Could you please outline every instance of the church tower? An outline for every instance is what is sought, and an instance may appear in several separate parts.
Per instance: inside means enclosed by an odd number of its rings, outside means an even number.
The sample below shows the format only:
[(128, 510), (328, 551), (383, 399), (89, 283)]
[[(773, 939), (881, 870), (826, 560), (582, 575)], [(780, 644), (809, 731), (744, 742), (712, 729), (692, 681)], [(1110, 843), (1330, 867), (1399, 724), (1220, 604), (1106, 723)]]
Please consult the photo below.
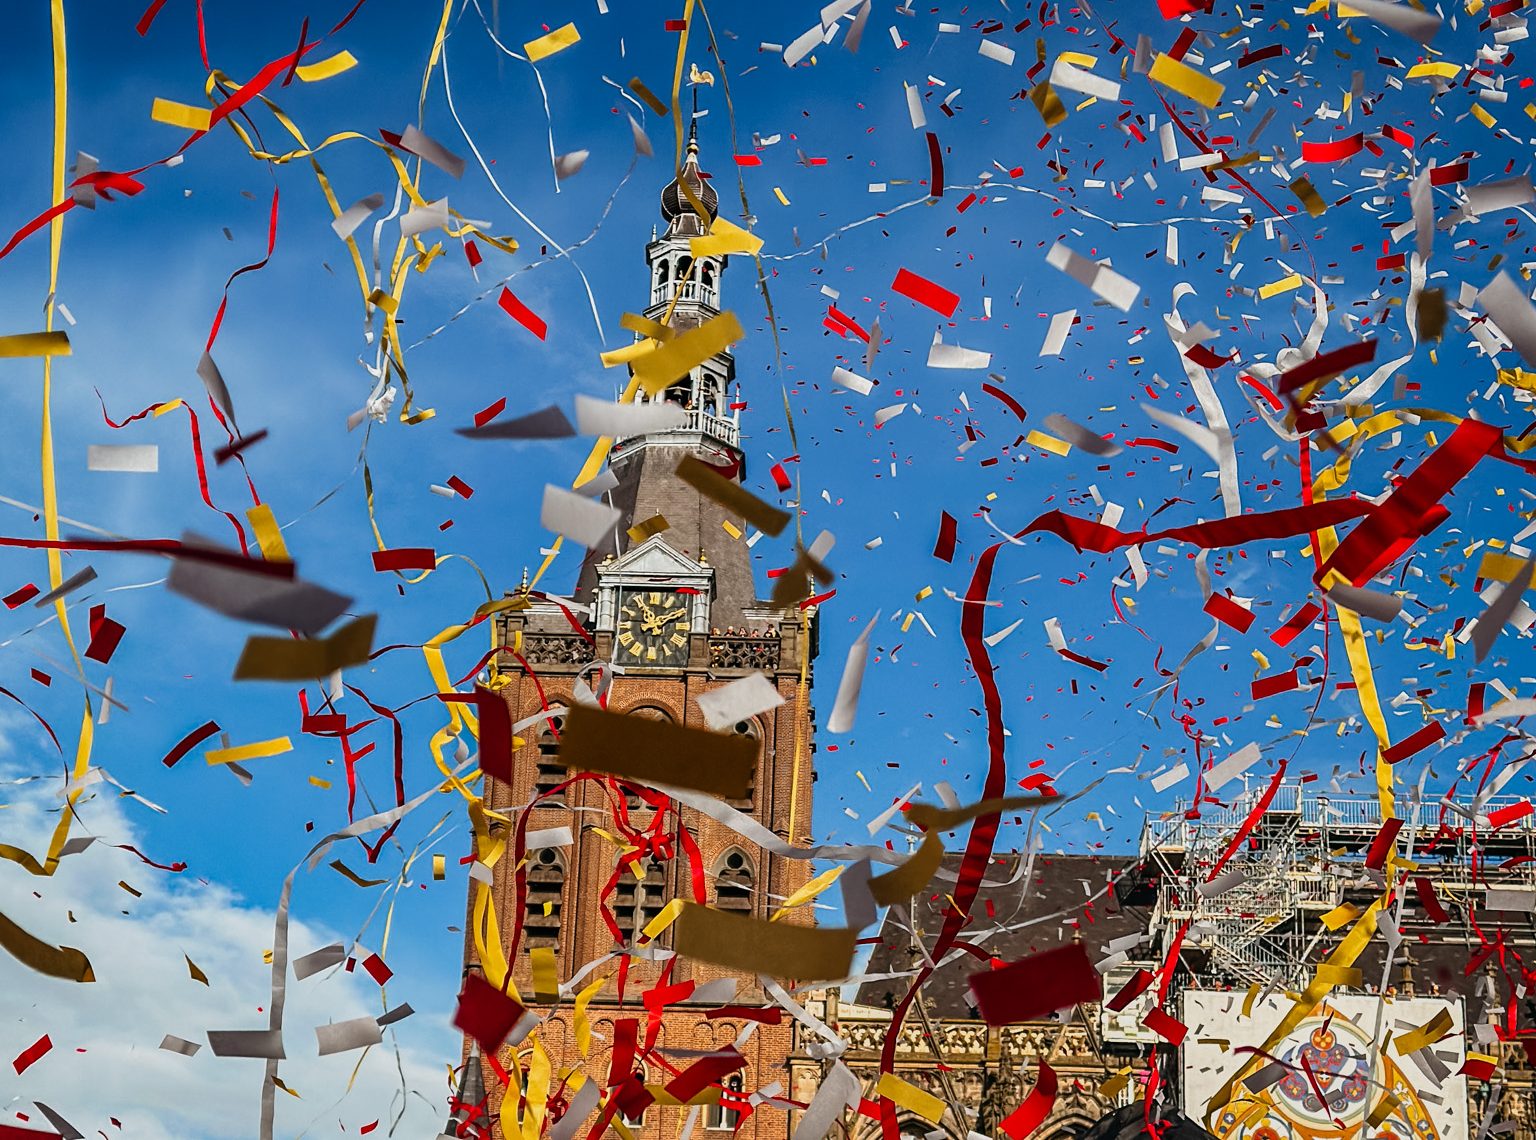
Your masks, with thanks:
[[(521, 922), (513, 975), (524, 996), (530, 996), (530, 949), (551, 948), (568, 995), (532, 1006), (546, 1021), (536, 1030), (558, 1091), (565, 1073), (581, 1073), (608, 1095), (614, 1048), (649, 1087), (664, 1085), (698, 1053), (737, 1045), (748, 1066), (726, 1078), (726, 1105), (702, 1107), (693, 1137), (737, 1133), (752, 1140), (787, 1137), (787, 1113), (763, 1100), (788, 1093), (791, 1026), (751, 1014), (765, 999), (756, 979), (670, 955), (670, 929), (649, 940), (643, 933), (673, 899), (690, 899), (767, 921), (811, 876), (810, 864), (767, 852), (732, 826), (647, 788), (610, 777), (570, 773), (560, 759), (558, 710), (578, 701), (600, 700), (611, 711), (707, 729), (697, 702), (701, 695), (755, 671), (767, 675), (784, 704), (726, 729), (756, 740), (759, 764), (744, 798), (720, 802), (782, 839), (803, 845), (810, 832), (814, 716), (808, 700), (816, 607), (778, 610), (756, 596), (747, 523), (676, 477), (678, 463), (689, 454), (740, 481), (747, 469), (734, 357), (722, 351), (655, 396), (687, 411), (679, 426), (615, 441), (607, 462), (613, 485), (605, 497), (624, 514), (607, 541), (585, 552), (573, 596), (564, 604), (536, 597), (497, 616), (498, 665), (513, 723), (524, 721), (510, 784), (487, 779), (486, 806), (507, 819), (508, 854), (494, 870), (492, 894), (504, 942)], [(641, 315), (683, 332), (718, 315), (726, 256), (692, 256), (689, 239), (707, 236), (718, 214), (718, 195), (700, 168), (695, 123), (681, 172), (661, 193), (662, 232), (645, 246), (650, 294)], [(674, 1140), (691, 1109), (652, 1104), (623, 1122), (637, 1140)], [(506, 1046), (484, 1069), (493, 1122), (528, 1062)], [(538, 837), (518, 869), (511, 833), (526, 810), (526, 833)], [(576, 1030), (575, 1001), (601, 978), (584, 1007), (591, 1034), (585, 1055)], [(810, 908), (798, 907), (779, 921), (810, 923)], [(664, 517), (665, 527), (647, 535), (634, 527)], [(644, 998), (667, 997), (659, 1019)], [(584, 1136), (599, 1116), (589, 1112), (576, 1135)], [(551, 1097), (551, 1118), (572, 1096)], [(466, 969), (477, 969), (470, 941)]]

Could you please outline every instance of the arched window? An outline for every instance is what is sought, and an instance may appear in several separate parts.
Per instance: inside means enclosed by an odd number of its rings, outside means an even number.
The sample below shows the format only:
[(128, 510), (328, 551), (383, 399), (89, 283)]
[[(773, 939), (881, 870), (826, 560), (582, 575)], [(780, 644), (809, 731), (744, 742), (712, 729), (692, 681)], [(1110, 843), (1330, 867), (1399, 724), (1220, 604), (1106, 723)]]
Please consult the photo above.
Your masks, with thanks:
[(564, 862), (559, 852), (552, 848), (544, 848), (530, 856), (526, 877), (527, 884), (524, 926), (524, 942), (529, 949), (540, 947), (558, 948), (561, 921), (562, 895), (565, 873)]
[(611, 908), (626, 943), (632, 945), (650, 922), (660, 915), (667, 902), (666, 869), (662, 863), (653, 858), (646, 862), (642, 879), (637, 879), (632, 870), (626, 868), (615, 888)]
[(671, 264), (667, 260), (663, 259), (658, 263), (657, 272), (657, 282), (664, 285), (669, 281)]
[(744, 1096), (744, 1084), (740, 1071), (727, 1076), (722, 1083), (722, 1099), (718, 1104), (710, 1105), (707, 1110), (706, 1127), (714, 1131), (735, 1131), (738, 1126), (741, 1116), (740, 1110), (732, 1106), (732, 1100)]
[(755, 883), (754, 869), (750, 858), (738, 848), (732, 848), (723, 855), (715, 867), (716, 909), (748, 914), (752, 911), (752, 894)]
[[(554, 794), (554, 790), (569, 778), (569, 769), (559, 758), (559, 734), (564, 728), (564, 716), (556, 715), (545, 720), (537, 741), (538, 756), (534, 793), (539, 797)], [(557, 798), (564, 798), (561, 792)]]
[(751, 737), (757, 743), (757, 752), (744, 797), (726, 799), (729, 805), (741, 811), (749, 811), (754, 807), (757, 766), (761, 756), (761, 733), (756, 722), (750, 719), (737, 722), (733, 727), (734, 734)]

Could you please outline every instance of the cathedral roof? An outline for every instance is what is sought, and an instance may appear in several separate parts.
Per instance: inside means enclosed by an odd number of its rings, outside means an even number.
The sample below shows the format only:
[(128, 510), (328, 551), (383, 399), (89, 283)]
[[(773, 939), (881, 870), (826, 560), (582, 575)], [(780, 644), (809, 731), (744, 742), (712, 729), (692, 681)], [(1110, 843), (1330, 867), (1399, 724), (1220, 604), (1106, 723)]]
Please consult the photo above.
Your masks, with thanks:
[[(1017, 854), (996, 856), (989, 864), (973, 912), (972, 929), (1017, 924), (1066, 911), (1062, 919), (1035, 922), (1020, 929), (976, 940), (996, 958), (1011, 961), (1081, 938), (1091, 958), (1102, 959), (1104, 943), (1146, 927), (1143, 913), (1122, 910), (1110, 891), (1089, 905), (1086, 900), (1134, 862), (1127, 856), (1047, 855), (1037, 854), (1028, 881), (1024, 881)], [(931, 1012), (939, 1017), (965, 1018), (970, 1015), (965, 999), (968, 975), (978, 970), (977, 960), (968, 957), (942, 967), (925, 985), (922, 992)], [(916, 903), (912, 916), (917, 928), (931, 935), (940, 929), (962, 858), (961, 853), (947, 853), (939, 877)], [(866, 972), (872, 974), (911, 970), (922, 963), (912, 950), (910, 937), (888, 913)], [(907, 991), (908, 978), (866, 981), (859, 989), (858, 1003), (877, 1007), (885, 1005), (887, 992), (897, 1001)]]
[[(691, 127), (685, 160), (679, 176), (668, 183), (661, 192), (660, 206), (662, 217), (668, 222), (668, 236), (701, 236), (707, 233), (710, 225), (718, 215), (718, 194), (699, 170), (698, 157), (697, 128), (696, 123)], [(707, 216), (701, 220), (692, 202), (682, 188), (683, 183), (705, 210)]]

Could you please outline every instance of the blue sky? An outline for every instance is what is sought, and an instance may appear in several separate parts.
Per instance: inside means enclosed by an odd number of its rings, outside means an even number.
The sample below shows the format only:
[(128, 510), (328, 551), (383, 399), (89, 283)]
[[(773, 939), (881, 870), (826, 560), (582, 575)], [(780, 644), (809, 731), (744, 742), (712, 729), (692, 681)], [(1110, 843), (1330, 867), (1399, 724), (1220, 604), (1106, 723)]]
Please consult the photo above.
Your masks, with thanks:
[[(761, 158), (742, 169), (784, 350), (778, 361), (748, 259), (734, 258), (723, 287), (748, 334), (735, 351), (746, 400), (750, 486), (771, 498), (768, 465), (791, 454), (780, 389), (796, 418), (805, 532), (833, 531), (838, 596), (824, 607), (816, 694), (825, 719), (849, 642), (881, 611), (856, 731), (820, 740), (815, 831), (819, 840), (868, 842), (864, 824), (914, 784), (948, 780), (967, 801), (986, 767), (981, 697), (958, 637), (959, 595), (996, 525), (1011, 532), (1052, 507), (1096, 516), (1098, 498), (1124, 507), (1124, 526), (1176, 525), (1222, 514), (1211, 462), (1135, 404), (1202, 422), (1162, 321), (1176, 283), (1195, 287), (1178, 311), (1215, 329), (1214, 350), (1271, 362), (1310, 322), (1310, 291), (1240, 296), (1316, 259), (1333, 309), (1324, 350), (1385, 328), (1378, 363), (1407, 352), (1404, 274), (1375, 268), (1384, 234), (1410, 216), (1401, 146), (1307, 172), (1332, 207), (1265, 233), (1263, 205), (1203, 205), (1201, 173), (1164, 164), (1150, 117), (1168, 118), (1145, 76), (1125, 76), (1122, 103), (1076, 109), (1050, 135), (1023, 91), (1042, 35), (1048, 63), (1065, 50), (1096, 55), (1099, 76), (1120, 71), (1104, 26), (1167, 51), (1181, 30), (1149, 4), (1105, 4), (1041, 27), (1038, 10), (992, 4), (874, 10), (857, 56), (836, 41), (793, 69), (760, 44), (787, 44), (817, 21), (818, 5), (721, 5), (712, 11), (736, 110), (736, 152)], [(60, 282), (74, 356), (57, 364), (54, 411), (61, 513), (99, 528), (144, 538), (233, 532), (199, 500), (184, 412), (108, 430), (96, 392), (114, 420), (179, 396), (197, 409), (207, 453), (222, 440), (194, 371), (227, 275), (262, 255), (273, 186), (281, 201), (272, 263), (235, 281), (215, 353), (245, 430), (271, 433), (245, 455), (305, 577), (357, 597), (354, 611), (380, 614), (378, 644), (420, 644), (485, 599), (469, 563), (455, 560), (403, 594), (373, 567), (352, 413), (371, 388), (358, 287), (307, 162), (266, 168), (223, 129), (194, 145), (181, 166), (147, 171), (143, 194), (67, 215)], [(508, 196), (574, 257), (549, 258), (472, 161), (462, 181), (427, 167), (422, 191), (521, 243), (512, 257), (488, 249), (476, 282), (454, 240), (427, 274), (412, 274), (401, 315), (410, 345), (485, 295), (406, 358), (426, 424), (378, 424), (366, 436), (380, 526), (390, 546), (428, 546), (474, 561), (499, 594), (539, 561), (541, 487), (575, 475), (587, 443), (468, 443), (452, 431), (502, 396), (511, 414), (617, 390), (597, 353), (629, 342), (618, 318), (645, 303), (643, 251), (670, 168), (671, 122), (644, 115), (657, 157), (635, 159), (620, 84), (635, 76), (664, 93), (677, 43), (670, 8), (611, 0), (606, 16), (589, 3), (501, 6), (500, 39), (513, 47), (573, 20), (582, 42), (541, 64), (550, 120), (530, 68), (495, 49), (473, 5), (456, 9), (445, 53), (458, 115)], [(1310, 590), (1304, 537), (1210, 554), (1215, 584), (1251, 601), (1259, 619), (1246, 636), (1229, 629), (1183, 673), (1176, 706), (1153, 667), (1176, 661), (1209, 630), (1189, 547), (1143, 548), (1154, 577), (1136, 592), (1122, 555), (1080, 555), (1053, 537), (1034, 537), (1000, 556), (988, 629), (1022, 623), (993, 650), (1004, 694), (1011, 780), (1043, 770), (1064, 793), (1105, 781), (1049, 820), (1048, 849), (1127, 851), (1146, 808), (1166, 809), (1194, 780), (1154, 794), (1147, 777), (1193, 755), (1179, 714), (1226, 752), (1250, 741), (1339, 787), (1361, 793), (1362, 722), (1335, 636), (1318, 720), (1303, 737), (1317, 690), (1252, 702), (1248, 683), (1324, 648), (1320, 629), (1281, 649), (1264, 637)], [(87, 804), (84, 825), (128, 830), (155, 861), (189, 864), (176, 890), (214, 892), (260, 912), (316, 835), (344, 822), (344, 781), (330, 742), (300, 736), (293, 687), (228, 681), (248, 629), (167, 593), (154, 558), (68, 554), (65, 567), (99, 572), (71, 609), (77, 637), (98, 602), (128, 631), (111, 665), (86, 669), (129, 707), (100, 728), (93, 762), (159, 806)], [(1524, 172), (1529, 151), (1470, 118), (1471, 94), (1386, 86), (1417, 45), (1371, 23), (1289, 15), (1290, 28), (1255, 20), (1251, 45), (1284, 44), (1272, 90), (1210, 128), (1268, 156), (1389, 123), (1415, 135), (1418, 161), (1470, 159), (1472, 184)], [(1447, 499), (1452, 518), (1419, 546), (1407, 590), (1433, 610), (1420, 630), (1394, 625), (1373, 659), (1395, 738), (1438, 716), (1455, 738), (1470, 682), (1497, 680), (1526, 693), (1512, 630), (1484, 666), (1403, 644), (1479, 614), (1473, 541), (1513, 538), (1530, 510), (1529, 482), (1515, 468), (1486, 462)], [(148, 117), (154, 98), (203, 103), (193, 5), (172, 0), (143, 39), (130, 12), (69, 4), (69, 145), (121, 170), (170, 154), (184, 135)], [(360, 62), (340, 77), (268, 92), (313, 142), (337, 131), (422, 130), (469, 158), (436, 72), (419, 121), (417, 99), (436, 6), (372, 0), (334, 42)], [(429, 1060), (455, 1049), (445, 1022), (457, 984), (467, 836), (454, 800), (401, 830), (407, 852), (446, 813), (450, 876), (399, 892), (389, 953), (392, 993), (419, 1010), (400, 1035)], [(0, 114), (12, 159), (1, 229), (8, 232), (48, 205), (50, 124), (46, 10), (36, 4), (12, 14), (12, 64), (0, 74)], [(4, 614), (0, 681), (49, 720), (71, 749), (81, 698), (56, 628), (29, 606)], [(1529, 407), (1483, 394), (1495, 377), (1454, 314), (1435, 362), (1423, 346), (1402, 373), (1420, 388), (1376, 407), (1425, 406), (1523, 428)], [(240, 80), (336, 18), (343, 6), (208, 4), (206, 33), (213, 66)], [(1245, 510), (1298, 504), (1295, 452), (1252, 415), (1229, 365), (1212, 374), (1234, 430)], [(1452, 298), (1528, 258), (1530, 215), (1510, 210), (1437, 236), (1431, 267)], [(0, 457), (0, 494), (37, 504), (38, 363), (0, 361), (13, 430)], [(325, 929), (378, 946), (377, 896), (324, 869), (299, 881), (295, 912)], [(294, 752), (254, 764), (249, 788), (193, 755), (172, 771), (158, 760), (183, 734), (212, 718), (238, 743), (290, 734)], [(1104, 459), (1013, 444), (1055, 411), (1098, 431), (1179, 442), (1176, 456), (1141, 446)], [(40, 328), (47, 238), (39, 234), (0, 264), (6, 333)], [(724, 88), (701, 88), (700, 140), (726, 215), (741, 222)], [(403, 649), (348, 675), (375, 702), (399, 708), (432, 690), (419, 653)], [(1423, 427), (1365, 445), (1349, 488), (1374, 497), (1430, 450)], [(394, 186), (381, 151), (353, 140), (320, 155), (342, 205)], [(1141, 286), (1129, 313), (1107, 307), (1044, 259), (1058, 239)], [(845, 313), (884, 334), (869, 398), (833, 389), (834, 365), (862, 371), (863, 344), (826, 331), (827, 288)], [(57, 776), (61, 759), (18, 709), (6, 725), (10, 774)], [(407, 793), (434, 783), (427, 743), (441, 714), (427, 702), (402, 713)], [(87, 472), (90, 443), (158, 443), (161, 469), (151, 476)], [(925, 202), (929, 148), (909, 117), (903, 84), (915, 84), (944, 151), (945, 195)], [(950, 321), (890, 290), (903, 266), (961, 295)], [(1433, 755), (1438, 779), (1499, 740), (1493, 727), (1402, 766), (1406, 784)], [(924, 364), (933, 334), (993, 356), (985, 371), (932, 370)], [(41, 981), (42, 1001), (2, 1033), (22, 1049), (69, 991)], [(1509, 102), (1485, 105), (1509, 131), (1527, 127), (1520, 59), (1502, 70)], [(391, 802), (387, 728), (359, 773), (374, 804)], [(541, 344), (493, 303), (503, 279), (550, 327)], [(214, 503), (238, 514), (251, 504), (241, 474), (208, 461)], [(1466, 64), (1486, 39), (1467, 16), (1435, 41), (1446, 60)], [(3, 593), (47, 576), (41, 554), (6, 553)], [(44, 881), (33, 928), (62, 937), (66, 894)], [(124, 853), (87, 852), (106, 881), (159, 875)], [(1058, 358), (1038, 355), (1051, 314), (1075, 308), (1080, 318)], [(1296, 202), (1267, 158), (1244, 169), (1282, 210)], [(584, 170), (554, 188), (547, 131), (559, 153), (590, 150)], [(1053, 617), (1073, 651), (1110, 664), (1101, 674), (1056, 655), (1043, 625)], [(942, 510), (960, 520), (953, 564), (930, 555)], [(449, 650), (458, 677), (488, 648), (477, 630)], [(0, 534), (38, 536), (29, 512), (0, 505)], [(1373, 113), (1336, 119), (1358, 69)], [(760, 572), (790, 561), (787, 544), (762, 542), (753, 553)], [(428, 490), (456, 474), (477, 492), (453, 503)], [(568, 589), (579, 557), (567, 549), (544, 584)], [(251, 944), (242, 977), (259, 993), (265, 944)], [(1218, 35), (1236, 24), (1228, 4), (1192, 25)], [(982, 383), (997, 383), (1029, 411), (1023, 426)], [(1011, 66), (977, 53), (985, 28), (986, 38), (1018, 52)], [(1229, 69), (1223, 114), (1256, 71)], [(718, 75), (697, 20), (690, 59)], [(1168, 220), (1178, 219), (1180, 266), (1163, 260)], [(254, 116), (268, 143), (287, 142), (265, 110)], [(1224, 262), (1245, 210), (1260, 219)], [(874, 411), (904, 402), (906, 411), (875, 430)], [(1243, 142), (1269, 108), (1277, 112), (1252, 148)], [(180, 975), (179, 953), (143, 968)], [(1206, 63), (1228, 58), (1227, 40), (1211, 40)], [(576, 266), (588, 276), (599, 313), (595, 323)], [(255, 1069), (240, 1084), (254, 1112)], [(1145, 143), (1114, 125), (1126, 112)]]

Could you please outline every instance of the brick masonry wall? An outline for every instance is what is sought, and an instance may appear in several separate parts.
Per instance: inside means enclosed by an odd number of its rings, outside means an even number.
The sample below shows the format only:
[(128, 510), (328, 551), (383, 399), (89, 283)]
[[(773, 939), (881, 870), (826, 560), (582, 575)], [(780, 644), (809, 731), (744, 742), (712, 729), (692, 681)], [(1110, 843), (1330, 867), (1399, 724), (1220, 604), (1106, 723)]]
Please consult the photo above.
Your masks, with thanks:
[[(561, 979), (570, 978), (588, 964), (618, 949), (598, 910), (601, 893), (613, 875), (621, 849), (595, 829), (615, 835), (610, 796), (601, 780), (582, 780), (567, 789), (565, 804), (530, 809), (527, 829), (571, 826), (576, 842), (564, 851), (566, 870), (561, 899), (561, 936), (557, 954)], [(801, 642), (786, 652), (774, 680), (786, 704), (756, 718), (759, 758), (752, 807), (740, 809), (782, 838), (789, 838), (792, 798), (798, 844), (809, 836), (812, 795), (812, 710), (798, 695)], [(556, 1074), (578, 1068), (590, 1075), (607, 1073), (606, 1053), (615, 1017), (640, 1017), (643, 1040), (646, 1018), (640, 995), (660, 977), (661, 964), (631, 959), (622, 1000), (616, 985), (617, 957), (588, 977), (608, 973), (608, 982), (587, 1008), (595, 1034), (590, 1058), (582, 1060), (562, 1012), (539, 1030)], [(810, 863), (767, 854), (716, 821), (685, 807), (681, 820), (697, 840), (708, 903), (715, 903), (714, 870), (733, 847), (748, 856), (754, 866), (753, 917), (766, 920), (780, 901), (810, 880)], [(666, 674), (630, 673), (615, 680), (607, 706), (614, 712), (657, 710), (676, 723), (707, 728), (696, 701), (699, 695), (735, 679), (741, 672), (693, 668)], [(538, 684), (505, 652), (501, 669), (512, 679), (502, 691), (514, 721), (542, 710), (539, 685), (550, 705), (569, 703), (577, 666), (538, 666)], [(748, 1061), (743, 1087), (749, 1092), (778, 1081), (787, 1093), (793, 1032), (788, 1024), (756, 1026), (742, 1050)], [(487, 807), (513, 820), (532, 797), (537, 776), (539, 724), (523, 731), (524, 746), (515, 752), (512, 783), (488, 781)], [(702, 1008), (670, 1010), (663, 1016), (659, 1045), (690, 1049), (719, 1047), (736, 1039), (741, 1022), (705, 1020)], [(503, 940), (509, 940), (517, 917), (511, 848), (493, 873), (492, 895)], [(727, 976), (737, 976), (739, 999), (749, 1003), (758, 991), (754, 980), (708, 964), (677, 961), (668, 980), (706, 982)], [(746, 1120), (739, 1134), (758, 1140), (789, 1135), (785, 1112), (764, 1106)], [(652, 1140), (678, 1136), (687, 1110), (653, 1107), (639, 1135)], [(675, 857), (667, 862), (667, 897), (693, 897), (690, 871), (682, 845), (674, 843)], [(524, 949), (514, 964), (514, 979), (526, 995), (529, 989), (528, 957)], [(500, 1103), (500, 1083), (487, 1065), (494, 1119)], [(643, 806), (629, 821), (641, 831), (653, 812)], [(812, 912), (802, 907), (785, 921), (811, 922)], [(663, 1084), (670, 1075), (652, 1068), (647, 1080)], [(802, 741), (798, 780), (795, 773), (796, 732)], [(473, 942), (466, 938), (466, 962), (474, 963)], [(702, 1118), (695, 1135), (705, 1135)]]

